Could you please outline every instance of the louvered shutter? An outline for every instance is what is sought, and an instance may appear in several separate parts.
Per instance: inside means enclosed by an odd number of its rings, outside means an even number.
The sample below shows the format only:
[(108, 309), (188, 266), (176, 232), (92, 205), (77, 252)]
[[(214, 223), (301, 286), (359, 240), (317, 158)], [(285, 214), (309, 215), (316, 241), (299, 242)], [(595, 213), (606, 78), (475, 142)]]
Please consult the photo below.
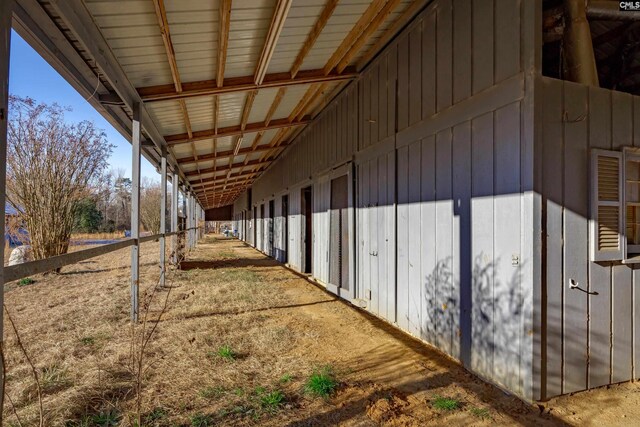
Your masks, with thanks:
[(621, 152), (601, 150), (592, 150), (591, 165), (591, 260), (596, 261), (615, 261), (624, 259), (626, 242), (624, 230), (624, 211), (623, 207), (624, 199), (623, 156)]

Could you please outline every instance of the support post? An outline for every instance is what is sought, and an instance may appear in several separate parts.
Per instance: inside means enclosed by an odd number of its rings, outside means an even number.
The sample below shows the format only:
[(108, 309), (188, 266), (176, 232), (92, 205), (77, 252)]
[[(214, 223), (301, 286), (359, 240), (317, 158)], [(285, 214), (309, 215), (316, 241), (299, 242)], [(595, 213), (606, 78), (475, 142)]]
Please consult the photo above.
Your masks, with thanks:
[(190, 198), (189, 194), (185, 188), (183, 200), (185, 224), (185, 246), (188, 251), (190, 248)]
[[(172, 181), (171, 223), (171, 232), (176, 233), (178, 230), (178, 187), (179, 185), (178, 174), (174, 171)], [(174, 234), (171, 239), (172, 247), (172, 261), (175, 266), (178, 262), (178, 236)]]
[(140, 103), (134, 103), (133, 108), (132, 137), (132, 184), (131, 207), (131, 236), (135, 241), (131, 251), (131, 322), (138, 322), (139, 304), (139, 258), (140, 254), (139, 249), (140, 227), (140, 176), (141, 154), (141, 140)]
[(160, 219), (160, 232), (161, 236), (159, 240), (160, 246), (160, 265), (161, 275), (159, 283), (161, 287), (165, 287), (166, 263), (166, 237), (165, 239), (166, 227), (167, 205), (166, 201), (167, 185), (167, 168), (166, 149), (163, 149), (161, 160), (161, 195), (160, 210), (161, 214)]
[(572, 81), (590, 86), (599, 87), (599, 81), (590, 27), (587, 17), (586, 10), (586, 5), (584, 0), (564, 0), (567, 24), (565, 31), (564, 39), (569, 78)]
[[(6, 195), (6, 164), (7, 142), (9, 72), (10, 51), (12, 16), (12, 10), (13, 0), (7, 1), (0, 1), (0, 203), (3, 208), (0, 214), (0, 227), (1, 235), (5, 236), (5, 210), (4, 210)], [(2, 286), (2, 290), (0, 290), (0, 310), (4, 305), (4, 271), (0, 267), (0, 286)], [(0, 318), (0, 345), (4, 350), (3, 329), (3, 314)], [(0, 383), (4, 390), (5, 378), (0, 369)], [(4, 250), (0, 255), (3, 266), (4, 264)], [(0, 425), (3, 424), (1, 409), (0, 411)]]

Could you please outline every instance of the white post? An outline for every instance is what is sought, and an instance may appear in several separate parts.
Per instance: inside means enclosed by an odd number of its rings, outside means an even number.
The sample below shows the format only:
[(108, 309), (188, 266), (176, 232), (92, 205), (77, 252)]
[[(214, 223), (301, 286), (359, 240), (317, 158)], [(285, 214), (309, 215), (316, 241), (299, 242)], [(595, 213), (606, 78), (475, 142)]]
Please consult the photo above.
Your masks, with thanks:
[(141, 154), (141, 133), (140, 110), (140, 103), (135, 102), (133, 106), (132, 137), (132, 184), (131, 207), (131, 236), (135, 241), (131, 251), (131, 318), (132, 322), (137, 322), (139, 309), (139, 258), (140, 218), (139, 214), (140, 196), (140, 176)]
[(186, 230), (186, 243), (189, 250), (192, 248), (192, 229), (191, 231), (192, 223), (192, 217), (191, 213), (192, 209), (192, 200), (191, 195), (188, 191), (185, 195), (186, 203), (186, 210), (185, 214), (186, 214), (185, 220)]
[[(0, 1), (0, 203), (2, 206), (2, 210), (0, 214), (0, 227), (1, 235), (5, 236), (5, 221), (6, 171), (7, 133), (8, 111), (8, 101), (10, 49), (13, 1)], [(0, 290), (0, 307), (4, 307), (4, 271), (0, 267), (0, 286), (2, 286), (2, 290)], [(3, 330), (3, 316), (0, 316), (0, 345), (4, 349)], [(0, 383), (4, 390), (5, 379), (1, 370), (0, 373)], [(1, 251), (0, 258), (4, 266), (4, 251)], [(3, 424), (1, 409), (0, 411), (0, 425)]]
[[(176, 233), (178, 229), (178, 174), (174, 171), (172, 181), (172, 191), (171, 214), (171, 232)], [(174, 265), (178, 263), (178, 236), (174, 234), (171, 239), (172, 247), (172, 261)]]
[(160, 208), (161, 212), (160, 223), (160, 232), (161, 236), (159, 240), (160, 242), (160, 265), (161, 275), (159, 285), (164, 288), (165, 285), (166, 263), (165, 256), (166, 258), (166, 240), (165, 236), (166, 230), (167, 199), (166, 195), (167, 187), (167, 168), (166, 149), (163, 149), (161, 160), (161, 197)]

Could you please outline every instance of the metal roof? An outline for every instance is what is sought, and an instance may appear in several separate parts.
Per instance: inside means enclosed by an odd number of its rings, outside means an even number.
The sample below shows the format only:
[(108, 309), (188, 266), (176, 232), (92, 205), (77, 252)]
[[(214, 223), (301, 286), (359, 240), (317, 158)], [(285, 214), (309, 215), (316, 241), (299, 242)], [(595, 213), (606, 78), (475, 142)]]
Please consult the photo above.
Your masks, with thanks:
[(145, 143), (142, 153), (156, 166), (163, 150), (167, 151), (171, 168), (179, 173), (184, 185), (195, 192), (203, 207), (228, 205), (254, 181), (345, 84), (357, 77), (359, 72), (405, 24), (425, 6), (427, 0), (92, 0), (17, 0), (13, 27), (129, 140), (132, 103), (143, 101), (142, 123)]

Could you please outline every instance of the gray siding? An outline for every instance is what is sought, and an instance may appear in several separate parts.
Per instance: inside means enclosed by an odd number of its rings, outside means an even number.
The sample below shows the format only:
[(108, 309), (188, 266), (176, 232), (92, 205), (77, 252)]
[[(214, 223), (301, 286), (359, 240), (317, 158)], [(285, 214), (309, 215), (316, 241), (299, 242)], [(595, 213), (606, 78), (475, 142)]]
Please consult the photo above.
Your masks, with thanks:
[[(636, 265), (589, 262), (589, 150), (593, 148), (619, 149), (623, 146), (640, 146), (640, 98), (626, 94), (543, 77), (540, 82), (543, 94), (539, 104), (544, 105), (541, 117), (542, 137), (539, 141), (542, 160), (540, 169), (544, 238), (546, 301), (546, 372), (543, 372), (548, 397), (638, 378), (634, 356), (639, 354), (638, 323), (640, 311), (634, 306), (640, 274)], [(568, 287), (573, 278), (581, 288), (590, 291), (591, 295)]]
[(434, 0), (363, 72), (357, 81), (347, 86), (299, 136), (280, 157), (252, 186), (255, 203), (266, 203), (273, 194), (289, 192), (289, 264), (300, 271), (303, 262), (300, 188), (313, 184), (313, 277), (328, 283), (330, 170), (349, 161), (355, 163), (355, 236), (350, 236), (355, 252), (356, 298), (358, 305), (443, 350), (479, 374), (528, 399), (540, 398), (533, 349), (538, 330), (533, 327), (534, 297), (540, 293), (533, 273), (540, 270), (540, 256), (533, 251), (536, 233), (533, 188), (533, 93), (523, 64), (535, 64), (532, 42), (537, 26), (522, 26), (526, 16), (533, 20), (541, 3), (518, 0)]

